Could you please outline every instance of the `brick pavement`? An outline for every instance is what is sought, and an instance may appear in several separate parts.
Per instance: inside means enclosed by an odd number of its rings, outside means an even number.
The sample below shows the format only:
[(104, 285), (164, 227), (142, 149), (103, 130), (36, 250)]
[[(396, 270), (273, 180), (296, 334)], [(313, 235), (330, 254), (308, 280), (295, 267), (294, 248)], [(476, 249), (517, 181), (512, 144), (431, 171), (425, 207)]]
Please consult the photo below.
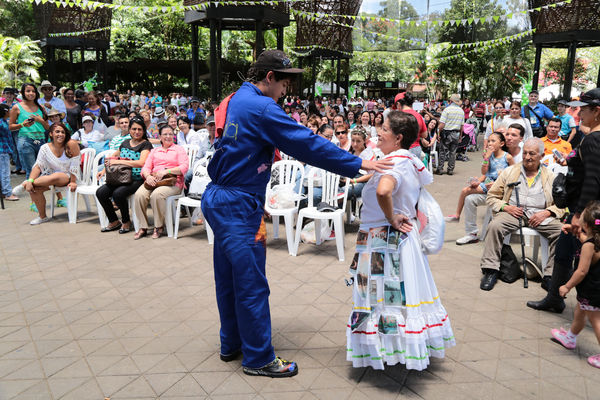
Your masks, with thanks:
[[(462, 223), (448, 225), (445, 246), (441, 254), (430, 257), (433, 273), (458, 341), (443, 360), (434, 359), (427, 372), (408, 371), (401, 365), (382, 370), (354, 369), (345, 360), (345, 329), (352, 291), (343, 284), (348, 262), (338, 263), (334, 241), (318, 246), (301, 244), (298, 257), (288, 257), (285, 240), (268, 239), (267, 271), (270, 283), (274, 346), (280, 356), (298, 361), (301, 373), (292, 379), (255, 378), (242, 374), (240, 361), (225, 364), (218, 359), (218, 322), (212, 273), (211, 251), (203, 228), (183, 226), (178, 241), (169, 238), (133, 240), (133, 234), (100, 233), (96, 216), (81, 211), (77, 225), (67, 224), (66, 209), (59, 209), (55, 221), (32, 228), (27, 222), (35, 216), (27, 210), (26, 198), (0, 211), (0, 399), (176, 399), (271, 399), (285, 395), (286, 399), (410, 399), (414, 398), (437, 399), (556, 399), (597, 398), (600, 391), (600, 373), (587, 365), (585, 358), (599, 349), (589, 325), (581, 335), (578, 349), (570, 352), (549, 340), (549, 329), (570, 322), (574, 300), (570, 295), (566, 311), (561, 315), (533, 311), (524, 306), (527, 299), (540, 299), (544, 293), (535, 282), (525, 291), (520, 282), (509, 285), (500, 282), (492, 292), (480, 291), (478, 263), (483, 244), (456, 247), (454, 240), (462, 235)], [(445, 214), (453, 213), (458, 190), (477, 167), (477, 161), (458, 163), (455, 176), (438, 177), (430, 190), (442, 205)], [(348, 227), (346, 238), (346, 260), (351, 260), (355, 228)]]

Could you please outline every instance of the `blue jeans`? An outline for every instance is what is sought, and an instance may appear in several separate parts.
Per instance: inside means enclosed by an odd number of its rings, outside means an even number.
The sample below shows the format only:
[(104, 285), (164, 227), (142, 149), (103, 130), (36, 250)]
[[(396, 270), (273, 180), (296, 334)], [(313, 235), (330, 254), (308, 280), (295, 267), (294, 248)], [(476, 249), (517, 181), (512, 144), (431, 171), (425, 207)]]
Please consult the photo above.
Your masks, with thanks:
[(0, 184), (2, 193), (6, 198), (12, 194), (12, 189), (10, 181), (10, 154), (6, 153), (0, 153)]
[(17, 140), (17, 148), (19, 153), (21, 164), (23, 168), (26, 172), (26, 179), (28, 179), (31, 172), (32, 168), (36, 161), (38, 153), (40, 149), (43, 144), (43, 140), (34, 140), (30, 138), (23, 136), (19, 136)]
[(18, 130), (14, 131), (11, 131), (11, 134), (13, 142), (13, 151), (12, 158), (15, 164), (15, 168), (17, 172), (23, 169), (21, 164), (17, 146)]

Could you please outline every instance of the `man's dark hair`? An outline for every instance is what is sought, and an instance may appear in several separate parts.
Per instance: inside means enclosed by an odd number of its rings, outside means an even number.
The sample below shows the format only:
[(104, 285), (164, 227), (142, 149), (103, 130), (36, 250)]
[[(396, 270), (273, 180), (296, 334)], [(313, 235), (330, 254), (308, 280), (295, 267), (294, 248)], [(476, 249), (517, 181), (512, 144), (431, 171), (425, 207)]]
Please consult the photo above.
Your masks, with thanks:
[[(248, 71), (247, 78), (250, 82), (255, 83), (259, 82), (265, 79), (267, 75), (270, 70), (260, 69), (254, 66), (251, 66)], [(283, 72), (273, 71), (275, 81), (280, 81), (284, 79), (289, 79), (293, 80), (298, 74), (291, 74)]]
[(419, 126), (416, 118), (411, 114), (399, 111), (391, 111), (387, 117), (391, 130), (394, 135), (402, 134), (401, 147), (404, 149), (409, 149), (412, 143), (414, 143), (418, 134)]
[(520, 137), (523, 138), (525, 133), (525, 129), (522, 125), (517, 123), (514, 123), (510, 125), (509, 126), (507, 129), (515, 129), (519, 130)]
[(562, 127), (562, 121), (558, 118), (554, 117), (548, 120), (548, 124), (549, 126), (550, 122), (555, 122), (559, 123), (559, 127)]

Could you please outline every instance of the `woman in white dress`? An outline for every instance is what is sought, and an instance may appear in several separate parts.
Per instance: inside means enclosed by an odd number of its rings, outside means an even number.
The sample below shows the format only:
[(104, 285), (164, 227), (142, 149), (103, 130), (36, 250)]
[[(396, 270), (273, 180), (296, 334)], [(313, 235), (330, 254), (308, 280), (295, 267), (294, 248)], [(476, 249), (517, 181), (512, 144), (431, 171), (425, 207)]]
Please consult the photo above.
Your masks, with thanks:
[(422, 187), (432, 182), (433, 178), (421, 161), (409, 152), (408, 148), (417, 139), (418, 125), (415, 117), (407, 113), (391, 111), (385, 121), (377, 145), (387, 159), (394, 161), (394, 166), (383, 173), (375, 172), (364, 188), (362, 194), (363, 208), (355, 255), (349, 271), (354, 275), (353, 307), (347, 327), (347, 360), (352, 362), (354, 367), (371, 367), (382, 370), (385, 364), (404, 363), (408, 369), (424, 370), (428, 365), (430, 356), (442, 358), (445, 354), (445, 349), (454, 346), (455, 342), (448, 315), (441, 303), (426, 257), (423, 253), (416, 223), (417, 212), (416, 206)]
[(45, 144), (41, 147), (29, 178), (13, 190), (13, 194), (20, 196), (27, 191), (37, 208), (39, 216), (30, 222), (31, 226), (50, 221), (46, 214), (46, 200), (44, 194), (50, 186), (61, 187), (68, 186), (71, 191), (75, 191), (77, 187), (76, 181), (79, 175), (80, 155), (78, 143), (70, 139), (70, 133), (63, 123), (57, 122), (52, 125), (49, 130), (50, 142)]

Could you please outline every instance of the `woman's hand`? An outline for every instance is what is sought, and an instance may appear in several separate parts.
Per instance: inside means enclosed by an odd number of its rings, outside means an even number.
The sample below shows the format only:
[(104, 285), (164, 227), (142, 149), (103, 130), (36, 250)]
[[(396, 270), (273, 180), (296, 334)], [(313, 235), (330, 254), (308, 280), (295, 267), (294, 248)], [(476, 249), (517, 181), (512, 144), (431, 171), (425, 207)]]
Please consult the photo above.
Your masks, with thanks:
[(149, 185), (153, 187), (156, 186), (157, 181), (158, 181), (156, 177), (152, 175), (150, 175), (146, 177), (145, 182)]
[(67, 185), (71, 192), (74, 192), (76, 190), (77, 186), (76, 182), (71, 182)]
[(22, 124), (23, 127), (31, 127), (35, 122), (35, 118), (32, 117), (31, 119), (26, 119)]
[(168, 174), (167, 169), (163, 169), (163, 170), (158, 171), (154, 173), (154, 177), (155, 176), (157, 180), (160, 180), (164, 178), (164, 176)]
[(24, 184), (25, 190), (30, 193), (35, 192), (33, 183), (29, 181), (26, 181)]
[(407, 216), (400, 214), (393, 214), (391, 218), (387, 221), (392, 225), (392, 227), (401, 232), (406, 233), (410, 232), (412, 229), (412, 224)]
[(362, 162), (361, 169), (368, 170), (374, 170), (378, 172), (383, 172), (388, 169), (392, 168), (393, 164), (394, 164), (392, 160), (388, 160), (382, 159), (383, 160), (378, 160), (374, 161), (370, 160), (363, 160)]
[(99, 182), (104, 175), (105, 173), (105, 170), (103, 170), (97, 173), (97, 179)]
[(33, 121), (43, 123), (45, 120), (40, 116), (36, 114), (32, 114), (32, 116), (31, 117), (35, 120)]

